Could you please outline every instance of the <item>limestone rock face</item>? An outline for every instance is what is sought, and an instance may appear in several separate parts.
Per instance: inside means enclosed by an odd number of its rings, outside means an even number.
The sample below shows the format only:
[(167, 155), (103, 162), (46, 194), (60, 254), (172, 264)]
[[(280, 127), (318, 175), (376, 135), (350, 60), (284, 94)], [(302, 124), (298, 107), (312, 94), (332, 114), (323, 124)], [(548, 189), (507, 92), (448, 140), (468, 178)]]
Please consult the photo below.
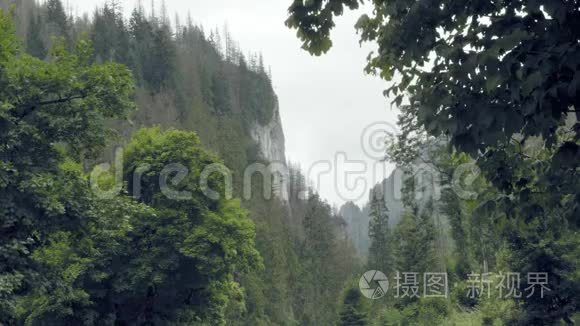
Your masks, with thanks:
[(251, 135), (254, 141), (258, 144), (261, 157), (270, 163), (271, 171), (275, 178), (273, 184), (274, 192), (277, 197), (287, 203), (289, 200), (289, 172), (286, 159), (285, 150), (285, 138), (278, 105), (276, 106), (273, 113), (271, 121), (265, 125), (256, 122), (251, 130)]
[(251, 133), (253, 139), (259, 146), (261, 156), (268, 161), (275, 162), (286, 163), (285, 150), (285, 137), (278, 107), (276, 107), (273, 112), (272, 119), (267, 125), (260, 125), (257, 121), (252, 128)]
[(348, 202), (342, 206), (339, 211), (340, 216), (342, 216), (346, 223), (346, 228), (348, 236), (359, 255), (363, 256), (367, 256), (370, 242), (368, 234), (369, 217), (368, 213), (352, 202)]

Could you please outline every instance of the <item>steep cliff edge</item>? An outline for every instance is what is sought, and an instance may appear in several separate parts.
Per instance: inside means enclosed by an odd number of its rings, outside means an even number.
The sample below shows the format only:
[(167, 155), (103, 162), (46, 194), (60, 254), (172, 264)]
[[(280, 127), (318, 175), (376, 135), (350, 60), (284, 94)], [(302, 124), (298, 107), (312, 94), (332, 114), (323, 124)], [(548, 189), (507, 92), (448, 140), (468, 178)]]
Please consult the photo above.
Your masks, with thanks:
[(278, 104), (276, 105), (270, 122), (266, 125), (262, 125), (256, 122), (251, 129), (251, 135), (253, 140), (258, 144), (261, 156), (267, 161), (274, 162), (286, 163), (285, 146), (285, 137)]

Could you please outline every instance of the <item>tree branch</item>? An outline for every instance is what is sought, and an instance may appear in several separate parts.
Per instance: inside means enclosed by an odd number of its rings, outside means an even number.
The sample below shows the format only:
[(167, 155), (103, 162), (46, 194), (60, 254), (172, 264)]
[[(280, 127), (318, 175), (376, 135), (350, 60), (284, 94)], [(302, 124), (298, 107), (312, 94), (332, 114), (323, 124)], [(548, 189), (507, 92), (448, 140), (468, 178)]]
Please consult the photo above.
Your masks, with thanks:
[(54, 100), (44, 101), (33, 103), (29, 103), (17, 106), (16, 107), (16, 111), (23, 111), (15, 115), (21, 119), (32, 113), (36, 109), (43, 106), (56, 104), (65, 103), (78, 99), (83, 99), (87, 96), (84, 92), (78, 95), (73, 95), (65, 98), (61, 98)]

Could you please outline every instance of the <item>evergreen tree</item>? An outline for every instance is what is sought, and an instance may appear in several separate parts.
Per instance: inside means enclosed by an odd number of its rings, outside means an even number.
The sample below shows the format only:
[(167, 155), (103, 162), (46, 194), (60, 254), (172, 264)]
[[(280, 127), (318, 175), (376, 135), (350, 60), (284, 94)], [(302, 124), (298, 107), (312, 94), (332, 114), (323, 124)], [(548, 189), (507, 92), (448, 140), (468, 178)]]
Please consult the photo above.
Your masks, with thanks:
[(368, 267), (388, 274), (394, 271), (395, 265), (393, 259), (391, 231), (390, 233), (388, 210), (384, 202), (384, 197), (381, 191), (376, 190), (371, 192), (371, 208), (369, 226), (369, 233), (370, 243), (368, 261)]
[(462, 210), (460, 200), (455, 192), (450, 188), (442, 189), (441, 198), (441, 213), (446, 216), (449, 222), (451, 230), (451, 235), (454, 241), (455, 270), (454, 271), (458, 277), (464, 277), (469, 274), (472, 270), (470, 262), (469, 241), (468, 232), (465, 227), (466, 217)]
[(231, 102), (231, 92), (227, 82), (225, 72), (220, 69), (213, 75), (211, 83), (211, 91), (212, 97), (211, 101), (213, 108), (217, 113), (222, 114), (230, 110)]
[[(397, 271), (401, 273), (417, 273), (421, 275), (426, 272), (440, 272), (435, 265), (436, 260), (434, 251), (435, 243), (435, 229), (432, 218), (433, 210), (433, 206), (432, 201), (429, 201), (421, 212), (416, 209), (407, 209), (403, 214), (401, 221), (396, 227), (394, 232), (394, 236), (396, 244), (394, 250), (397, 264)], [(396, 303), (403, 307), (418, 300), (418, 298), (412, 297), (407, 297)]]
[(359, 289), (351, 288), (347, 290), (346, 295), (344, 299), (342, 308), (339, 315), (340, 319), (336, 326), (362, 326), (367, 325), (366, 315), (361, 310), (361, 294)]
[(257, 68), (257, 72), (261, 74), (264, 74), (265, 72), (265, 67), (263, 55), (261, 52), (258, 57)]
[(42, 35), (42, 26), (41, 15), (30, 17), (30, 25), (28, 29), (27, 42), (26, 41), (27, 48), (27, 52), (32, 55), (38, 58), (43, 59), (47, 56), (47, 50)]
[(131, 62), (130, 45), (130, 35), (125, 25), (120, 6), (114, 2), (110, 4), (105, 4), (103, 8), (95, 10), (91, 34), (91, 38), (94, 48), (94, 54), (98, 61), (113, 61), (125, 64), (131, 67), (135, 65)]
[(69, 30), (69, 20), (68, 18), (61, 0), (49, 0), (46, 2), (47, 16), (47, 22), (51, 28), (53, 35), (63, 37), (67, 41), (67, 45), (71, 45), (70, 42), (71, 42)]
[(152, 48), (150, 49), (152, 56), (150, 64), (152, 75), (146, 78), (151, 88), (155, 90), (159, 90), (172, 84), (172, 76), (175, 76), (176, 62), (176, 48), (170, 24), (162, 23), (156, 27), (153, 36)]
[(217, 29), (211, 31), (209, 38), (209, 42), (212, 48), (216, 50), (218, 55), (221, 60), (224, 57), (222, 39), (219, 30), (216, 28)]
[(432, 217), (433, 211), (433, 205), (430, 200), (420, 214), (415, 210), (407, 210), (403, 215), (401, 222), (396, 228), (396, 240), (397, 244), (396, 248), (397, 266), (399, 271), (424, 273), (425, 272), (435, 272), (434, 267), (435, 260), (434, 256), (435, 236), (435, 229)]
[(132, 51), (136, 57), (137, 70), (142, 81), (151, 90), (158, 91), (172, 84), (176, 72), (177, 50), (171, 27), (168, 23), (161, 22), (155, 17), (149, 20), (145, 17), (142, 8), (136, 8), (133, 12), (130, 21), (130, 28), (133, 40), (132, 45)]
[(153, 66), (151, 66), (152, 61), (153, 33), (153, 26), (146, 18), (143, 7), (138, 7), (133, 10), (129, 23), (131, 35), (131, 49), (135, 59), (135, 65), (134, 74), (136, 75), (140, 85), (147, 85), (147, 81), (151, 80)]
[[(302, 263), (302, 268), (298, 276), (299, 280), (298, 296), (305, 300), (297, 300), (295, 307), (296, 311), (300, 311), (301, 315), (298, 319), (304, 324), (322, 325), (331, 323), (336, 318), (337, 308), (335, 304), (330, 304), (336, 296), (343, 285), (344, 280), (349, 276), (348, 271), (338, 270), (335, 266), (339, 266), (344, 259), (343, 255), (337, 251), (338, 246), (336, 220), (329, 205), (321, 200), (318, 194), (312, 192), (304, 204), (304, 215), (303, 219), (304, 239), (300, 244), (298, 253)], [(319, 308), (319, 302), (329, 302), (329, 306), (323, 309)]]

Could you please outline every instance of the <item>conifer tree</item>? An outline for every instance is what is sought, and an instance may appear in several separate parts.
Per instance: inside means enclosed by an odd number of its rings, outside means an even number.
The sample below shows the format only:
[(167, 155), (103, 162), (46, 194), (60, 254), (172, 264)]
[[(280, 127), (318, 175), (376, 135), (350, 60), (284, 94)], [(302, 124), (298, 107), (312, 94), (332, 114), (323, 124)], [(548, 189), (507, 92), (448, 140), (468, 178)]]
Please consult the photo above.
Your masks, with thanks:
[(219, 69), (212, 77), (211, 85), (211, 89), (213, 109), (218, 113), (222, 114), (230, 110), (230, 93), (231, 93), (226, 79), (226, 75), (223, 69)]
[(224, 55), (223, 50), (222, 39), (220, 34), (219, 29), (215, 28), (217, 29), (211, 31), (209, 38), (209, 42), (211, 46), (215, 49), (220, 58), (223, 58)]
[(355, 288), (350, 288), (347, 292), (343, 302), (343, 306), (340, 312), (340, 319), (336, 326), (363, 326), (367, 324), (365, 313), (361, 311), (361, 294), (359, 290)]
[(42, 37), (42, 23), (40, 15), (36, 16), (33, 15), (30, 20), (30, 25), (28, 29), (27, 40), (26, 44), (28, 53), (38, 58), (43, 59), (47, 56), (47, 50)]
[(48, 0), (46, 4), (47, 12), (47, 22), (51, 27), (53, 29), (53, 33), (57, 36), (64, 37), (67, 42), (70, 42), (69, 25), (69, 20), (68, 18), (61, 0)]
[(113, 2), (110, 4), (105, 4), (103, 8), (96, 10), (93, 21), (93, 28), (91, 32), (91, 39), (94, 47), (96, 60), (107, 61), (114, 61), (132, 66), (130, 55), (129, 34), (124, 22), (119, 4)]
[(434, 249), (436, 236), (435, 232), (435, 228), (432, 217), (433, 209), (433, 204), (430, 200), (419, 213), (415, 210), (408, 210), (404, 213), (401, 221), (396, 228), (396, 245), (397, 266), (399, 271), (404, 272), (415, 272), (419, 273), (430, 272), (438, 272), (434, 268)]
[(171, 28), (171, 26), (163, 22), (156, 28), (153, 37), (153, 46), (151, 50), (153, 56), (151, 61), (152, 75), (148, 81), (152, 89), (158, 90), (170, 84), (172, 76), (175, 74), (176, 58), (176, 49)]
[(258, 70), (257, 71), (261, 74), (265, 73), (265, 67), (263, 55), (264, 54), (260, 53), (258, 59), (258, 67), (257, 65)]
[(133, 11), (129, 23), (129, 28), (131, 35), (131, 50), (134, 55), (135, 65), (134, 73), (137, 77), (140, 84), (143, 84), (147, 77), (151, 75), (151, 68), (149, 64), (150, 62), (152, 42), (152, 27), (146, 17), (142, 6), (137, 6)]
[(388, 209), (384, 202), (384, 197), (381, 191), (372, 191), (370, 220), (369, 223), (369, 232), (370, 244), (368, 262), (369, 267), (383, 272), (384, 273), (391, 273), (394, 269), (394, 263), (392, 253), (392, 245), (391, 234), (389, 226), (389, 222)]

